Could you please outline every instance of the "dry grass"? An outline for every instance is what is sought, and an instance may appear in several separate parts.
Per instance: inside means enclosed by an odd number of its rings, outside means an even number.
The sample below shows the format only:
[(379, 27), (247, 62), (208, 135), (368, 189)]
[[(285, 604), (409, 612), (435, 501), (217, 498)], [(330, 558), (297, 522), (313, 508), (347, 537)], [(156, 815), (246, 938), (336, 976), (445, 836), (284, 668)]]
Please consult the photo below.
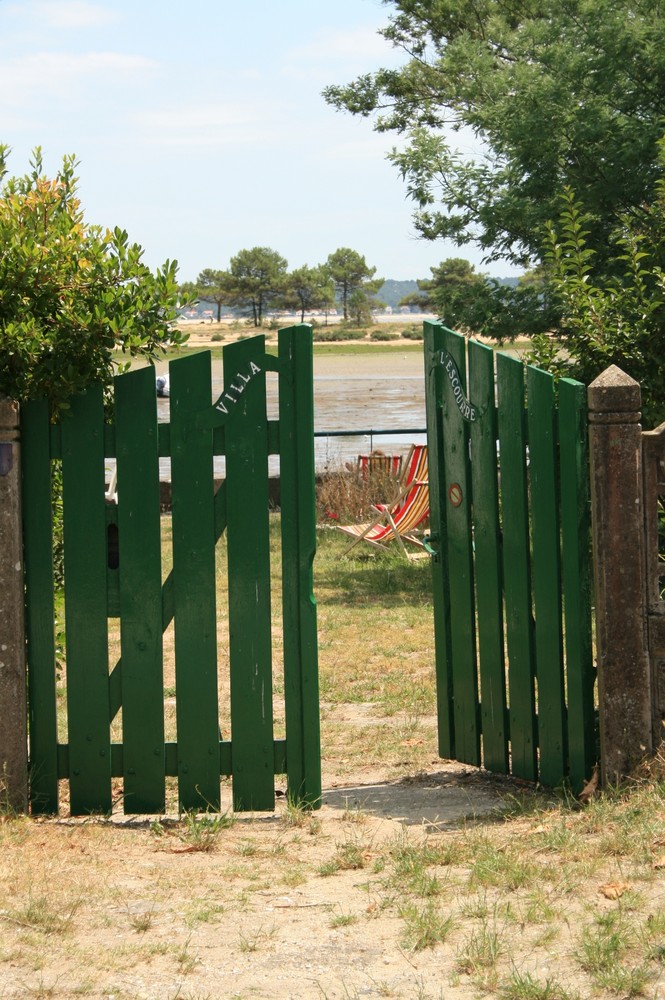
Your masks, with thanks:
[[(392, 824), (366, 810), (294, 815), (282, 802), (274, 818), (240, 817), (211, 831), (205, 818), (156, 823), (64, 822), (11, 819), (1, 825), (0, 995), (4, 997), (52, 996), (131, 997), (317, 997), (319, 982), (328, 996), (469, 997), (481, 995), (529, 1000), (586, 998), (661, 997), (665, 979), (665, 905), (662, 863), (665, 786), (662, 773), (641, 779), (626, 791), (597, 798), (583, 811), (551, 796), (505, 797), (502, 816), (440, 828)], [(198, 850), (200, 836), (213, 838)]]
[[(593, 798), (584, 809), (562, 796), (541, 794), (506, 779), (495, 779), (437, 760), (429, 564), (369, 550), (340, 560), (345, 538), (322, 528), (315, 571), (319, 626), (324, 780), (330, 803), (311, 814), (280, 797), (274, 815), (156, 817), (152, 819), (41, 820), (7, 816), (0, 820), (0, 998), (65, 997), (165, 1000), (204, 998), (394, 997), (468, 1000), (481, 996), (507, 1000), (618, 1000), (625, 997), (661, 998), (665, 993), (665, 761), (657, 761), (625, 789)], [(433, 800), (442, 812), (454, 794), (466, 800), (453, 819), (427, 820)], [(170, 660), (165, 680), (167, 721), (172, 707)], [(220, 597), (220, 646), (225, 643), (224, 595)], [(480, 792), (495, 808), (478, 817)], [(279, 652), (279, 609), (275, 601), (274, 639)], [(224, 545), (219, 548), (219, 579), (224, 581)], [(397, 820), (397, 800), (408, 803)]]

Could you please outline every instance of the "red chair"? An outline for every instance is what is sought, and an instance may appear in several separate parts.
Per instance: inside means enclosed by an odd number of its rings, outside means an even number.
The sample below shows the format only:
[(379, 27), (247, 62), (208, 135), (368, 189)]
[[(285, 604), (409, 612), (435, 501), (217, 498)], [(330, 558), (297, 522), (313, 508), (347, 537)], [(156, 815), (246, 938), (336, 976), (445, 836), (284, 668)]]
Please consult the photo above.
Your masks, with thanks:
[(377, 515), (376, 519), (363, 524), (343, 526), (338, 524), (338, 529), (354, 539), (344, 551), (345, 556), (359, 541), (365, 541), (378, 548), (386, 548), (389, 542), (397, 541), (405, 557), (409, 558), (404, 541), (423, 547), (423, 543), (416, 531), (429, 515), (429, 503), (427, 457), (427, 445), (412, 445), (403, 467), (398, 495), (392, 503), (374, 505)]

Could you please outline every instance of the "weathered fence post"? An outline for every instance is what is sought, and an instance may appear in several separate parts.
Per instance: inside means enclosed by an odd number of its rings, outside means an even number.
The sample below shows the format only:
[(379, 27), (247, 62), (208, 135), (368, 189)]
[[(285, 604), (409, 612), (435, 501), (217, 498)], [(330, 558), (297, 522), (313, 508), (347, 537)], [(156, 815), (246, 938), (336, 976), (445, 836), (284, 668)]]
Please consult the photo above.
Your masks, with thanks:
[(615, 366), (610, 366), (588, 386), (588, 396), (591, 467), (591, 491), (596, 600), (596, 628), (600, 725), (601, 779), (603, 784), (616, 782), (629, 775), (652, 748), (651, 723), (651, 700), (646, 621), (644, 535), (641, 454), (641, 393), (639, 384)]
[(18, 403), (0, 395), (0, 807), (6, 806), (17, 811), (27, 812), (27, 721), (22, 538), (20, 472), (19, 415)]

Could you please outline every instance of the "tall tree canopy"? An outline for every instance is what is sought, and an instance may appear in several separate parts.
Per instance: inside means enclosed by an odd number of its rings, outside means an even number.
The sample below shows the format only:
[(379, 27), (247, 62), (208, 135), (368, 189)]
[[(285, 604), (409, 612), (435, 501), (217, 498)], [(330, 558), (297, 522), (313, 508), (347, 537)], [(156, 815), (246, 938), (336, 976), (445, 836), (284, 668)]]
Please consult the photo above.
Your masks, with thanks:
[(328, 86), (323, 95), (335, 107), (375, 119), (375, 130), (397, 133), (404, 141), (390, 156), (403, 175), (416, 205), (415, 226), (427, 238), (447, 237), (461, 245), (474, 240), (490, 258), (504, 257), (521, 264), (542, 257), (542, 231), (546, 222), (559, 216), (558, 198), (566, 185), (572, 188), (591, 222), (590, 237), (597, 252), (596, 266), (603, 265), (608, 236), (621, 212), (639, 216), (651, 196), (659, 173), (658, 146), (665, 118), (665, 18), (661, 0), (383, 0), (394, 10), (382, 35), (410, 56), (402, 68), (363, 75), (347, 86)]
[(55, 178), (44, 177), (40, 149), (34, 152), (29, 174), (7, 179), (7, 146), (0, 147), (0, 355), (0, 391), (19, 400), (38, 397), (48, 397), (54, 409), (67, 405), (68, 398), (98, 380), (108, 385), (118, 369), (113, 352), (117, 350), (150, 360), (165, 346), (186, 340), (173, 324), (177, 302), (176, 263), (167, 261), (155, 274), (142, 262), (142, 248), (130, 242), (122, 229), (107, 230), (87, 224), (76, 192), (75, 159), (67, 156)]
[(201, 300), (215, 305), (217, 309), (217, 322), (221, 322), (221, 314), (222, 306), (229, 303), (230, 291), (228, 273), (221, 270), (206, 268), (199, 275), (195, 283), (190, 286), (180, 286), (191, 293), (191, 298)]
[(266, 309), (282, 295), (284, 290), (288, 265), (286, 259), (276, 251), (265, 247), (255, 247), (250, 249), (241, 250), (235, 257), (231, 258), (227, 281), (229, 294), (228, 303), (251, 315), (255, 326), (261, 326)]
[(325, 266), (333, 281), (342, 301), (344, 321), (348, 320), (352, 297), (355, 295), (354, 302), (354, 313), (362, 312), (363, 303), (369, 308), (369, 302), (383, 282), (383, 279), (375, 279), (376, 267), (369, 267), (363, 255), (349, 248), (339, 248), (328, 256)]
[(285, 307), (295, 307), (300, 313), (300, 322), (304, 322), (305, 313), (310, 311), (333, 307), (335, 298), (334, 283), (328, 271), (323, 266), (311, 267), (306, 265), (292, 271), (287, 278), (284, 302)]
[(435, 311), (447, 326), (492, 338), (501, 341), (523, 335), (537, 335), (553, 329), (561, 321), (560, 312), (549, 282), (545, 280), (543, 267), (526, 273), (513, 283), (504, 283), (476, 271), (475, 266), (463, 258), (450, 258), (430, 269), (432, 277), (418, 281), (419, 291), (405, 297), (400, 304)]

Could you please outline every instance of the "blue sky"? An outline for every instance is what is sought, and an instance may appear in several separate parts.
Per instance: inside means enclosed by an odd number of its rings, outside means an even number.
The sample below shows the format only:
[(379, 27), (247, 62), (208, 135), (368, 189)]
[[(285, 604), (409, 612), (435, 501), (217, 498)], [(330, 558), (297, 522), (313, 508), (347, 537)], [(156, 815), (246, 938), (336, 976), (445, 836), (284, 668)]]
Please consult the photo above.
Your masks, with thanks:
[[(269, 245), (287, 258), (290, 268), (320, 263), (339, 246), (349, 246), (364, 254), (379, 276), (400, 279), (429, 277), (429, 268), (449, 256), (465, 256), (481, 266), (475, 251), (416, 239), (404, 183), (385, 157), (395, 138), (373, 134), (370, 122), (333, 111), (319, 95), (326, 84), (343, 83), (382, 65), (397, 65), (401, 58), (377, 33), (390, 11), (377, 0), (191, 0), (187, 3), (145, 0), (0, 0), (0, 141), (11, 146), (10, 173), (24, 173), (32, 148), (41, 145), (48, 171), (54, 172), (65, 153), (77, 154), (80, 193), (88, 221), (123, 228), (144, 247), (146, 262), (154, 268), (168, 258), (180, 261), (180, 280), (194, 280), (203, 267), (224, 268), (241, 248)], [(501, 275), (513, 272), (501, 264), (482, 269)]]

